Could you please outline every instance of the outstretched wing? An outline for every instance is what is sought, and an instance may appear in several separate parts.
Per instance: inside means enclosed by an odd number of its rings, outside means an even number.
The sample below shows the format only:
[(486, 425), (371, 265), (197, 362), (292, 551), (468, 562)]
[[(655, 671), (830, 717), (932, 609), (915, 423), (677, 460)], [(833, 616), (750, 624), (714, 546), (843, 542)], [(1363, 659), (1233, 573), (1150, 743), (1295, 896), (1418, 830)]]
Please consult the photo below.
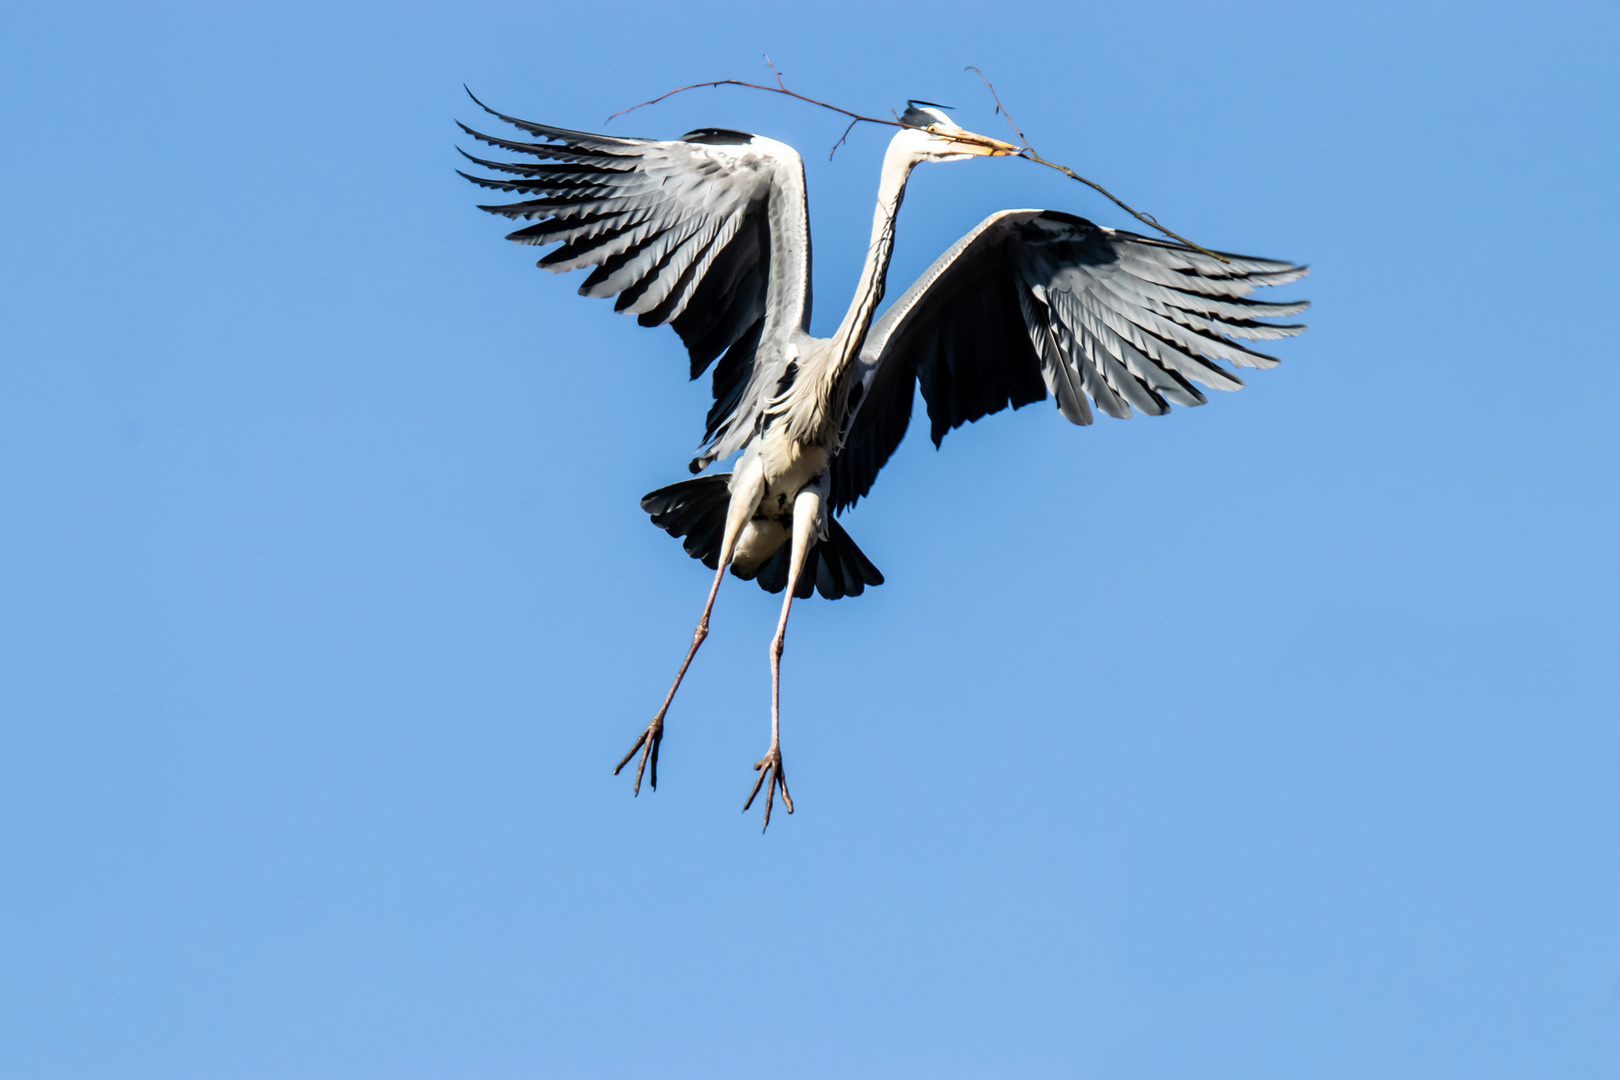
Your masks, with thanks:
[(1207, 400), (1193, 383), (1224, 390), (1239, 389), (1243, 381), (1217, 361), (1264, 369), (1278, 362), (1231, 339), (1275, 339), (1301, 333), (1305, 327), (1256, 321), (1301, 313), (1308, 303), (1263, 303), (1246, 298), (1258, 286), (1288, 283), (1306, 274), (1306, 268), (1278, 261), (1231, 255), (1226, 263), (1188, 247), (1096, 225), (1076, 216), (1049, 210), (1011, 210), (992, 215), (943, 254), (871, 328), (860, 357), (860, 391), (853, 402), (843, 447), (832, 465), (832, 506), (840, 510), (864, 496), (903, 437), (910, 421), (915, 383), (922, 389), (936, 446), (949, 430), (994, 412), (1053, 397), (1061, 414), (1077, 425), (1092, 423), (1091, 405), (1113, 417), (1166, 413), (1172, 403), (1191, 407)]
[(766, 369), (780, 366), (781, 344), (808, 325), (810, 258), (802, 160), (792, 148), (773, 140), (723, 129), (701, 129), (672, 142), (590, 134), (519, 120), (479, 105), (491, 114), (545, 142), (510, 141), (459, 126), (478, 141), (532, 159), (491, 161), (462, 152), (473, 163), (502, 176), (461, 175), (483, 187), (532, 196), (524, 201), (479, 207), (497, 215), (534, 222), (506, 236), (519, 244), (560, 245), (540, 259), (539, 267), (558, 272), (594, 266), (578, 292), (593, 297), (617, 296), (614, 309), (636, 315), (643, 326), (672, 325), (688, 349), (693, 380), (724, 352), (713, 379), (715, 403), (708, 416), (704, 442), (712, 449), (746, 440), (755, 407), (780, 374)]

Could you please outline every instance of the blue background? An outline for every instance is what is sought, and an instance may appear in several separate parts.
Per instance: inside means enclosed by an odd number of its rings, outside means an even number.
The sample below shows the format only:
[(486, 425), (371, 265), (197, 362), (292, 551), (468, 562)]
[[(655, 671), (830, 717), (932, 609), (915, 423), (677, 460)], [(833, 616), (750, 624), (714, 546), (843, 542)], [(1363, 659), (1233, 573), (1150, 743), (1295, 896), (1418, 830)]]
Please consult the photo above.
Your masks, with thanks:
[[(1612, 1077), (1620, 1067), (1620, 793), (1616, 353), (1619, 12), (1613, 4), (1083, 4), (570, 4), (11, 7), (0, 47), (7, 150), (0, 209), (0, 1074), (18, 1077), (1470, 1077)], [(889, 580), (860, 599), (798, 607), (785, 656), (784, 748), (799, 811), (769, 831), (738, 812), (768, 735), (766, 648), (777, 599), (729, 579), (709, 641), (673, 710), (656, 795), (608, 774), (668, 686), (708, 580), (637, 508), (641, 493), (682, 476), (708, 401), (670, 331), (645, 331), (533, 266), (452, 170), (463, 81), (506, 112), (593, 130), (614, 110), (699, 78), (764, 78), (768, 51), (794, 88), (879, 113), (911, 96), (952, 103), (965, 127), (1004, 134), (968, 64), (982, 65), (1035, 144), (1205, 245), (1311, 262), (1309, 334), (1278, 346), (1284, 364), (1200, 409), (1073, 429), (1046, 403), (954, 433), (936, 453), (917, 429), (846, 524)], [(697, 125), (741, 126), (800, 146), (808, 163), (821, 333), (841, 316), (863, 252), (884, 130), (858, 129), (830, 163), (836, 117), (731, 88), (691, 93), (607, 128), (668, 138)], [(1048, 205), (1130, 225), (1089, 190), (1022, 161), (978, 161), (918, 170), (900, 221), (894, 291), (988, 211)]]

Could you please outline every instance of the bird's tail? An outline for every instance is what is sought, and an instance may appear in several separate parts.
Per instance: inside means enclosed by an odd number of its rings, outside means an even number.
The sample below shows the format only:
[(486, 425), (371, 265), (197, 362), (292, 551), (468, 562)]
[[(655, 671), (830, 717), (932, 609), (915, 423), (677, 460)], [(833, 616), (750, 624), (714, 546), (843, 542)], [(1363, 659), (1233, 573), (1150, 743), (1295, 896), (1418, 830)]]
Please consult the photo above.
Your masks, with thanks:
[[(650, 515), (654, 524), (683, 541), (684, 551), (711, 569), (717, 568), (729, 501), (729, 472), (684, 480), (644, 495), (640, 507)], [(883, 584), (883, 575), (869, 560), (835, 518), (828, 517), (828, 537), (812, 546), (795, 595), (805, 599), (814, 589), (829, 599), (860, 595), (867, 585)], [(786, 587), (790, 552), (785, 543), (750, 575), (768, 592), (779, 593)]]
[[(795, 594), (799, 598), (809, 598), (813, 589), (829, 600), (860, 595), (867, 585), (882, 585), (884, 578), (836, 519), (828, 516), (828, 537), (814, 544), (808, 554)], [(790, 544), (784, 543), (777, 551), (764, 561), (752, 575), (767, 592), (779, 593), (786, 587), (790, 560)]]
[(684, 539), (683, 546), (688, 555), (701, 561), (712, 570), (717, 568), (729, 502), (729, 472), (695, 477), (656, 490), (641, 498), (641, 509), (650, 514), (653, 523), (675, 537)]

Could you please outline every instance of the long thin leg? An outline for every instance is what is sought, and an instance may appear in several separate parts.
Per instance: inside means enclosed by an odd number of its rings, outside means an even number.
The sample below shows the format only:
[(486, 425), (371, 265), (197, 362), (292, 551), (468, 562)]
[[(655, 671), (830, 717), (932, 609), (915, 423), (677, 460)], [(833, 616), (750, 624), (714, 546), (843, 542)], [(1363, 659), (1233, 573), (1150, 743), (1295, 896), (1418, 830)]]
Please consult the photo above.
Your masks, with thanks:
[(690, 647), (667, 695), (655, 716), (614, 770), (617, 776), (638, 750), (642, 751), (632, 792), (638, 795), (644, 773), (651, 764), (650, 785), (656, 790), (658, 757), (665, 716), (697, 651), (708, 635), (710, 615), (721, 583), (732, 559), (739, 536), (756, 509), (763, 490), (763, 472), (756, 467), (740, 478), (733, 491), (727, 512), (717, 570)]
[(768, 829), (775, 790), (780, 788), (785, 808), (789, 814), (793, 813), (793, 805), (787, 788), (780, 750), (780, 662), (784, 650), (786, 628), (798, 581), (819, 520), (821, 497), (820, 489), (807, 489), (796, 495), (793, 511), (793, 524), (788, 581), (778, 625), (770, 649), (772, 678), (771, 741), (768, 753), (753, 766), (759, 774), (743, 810), (748, 810), (763, 785), (767, 791), (762, 831)]

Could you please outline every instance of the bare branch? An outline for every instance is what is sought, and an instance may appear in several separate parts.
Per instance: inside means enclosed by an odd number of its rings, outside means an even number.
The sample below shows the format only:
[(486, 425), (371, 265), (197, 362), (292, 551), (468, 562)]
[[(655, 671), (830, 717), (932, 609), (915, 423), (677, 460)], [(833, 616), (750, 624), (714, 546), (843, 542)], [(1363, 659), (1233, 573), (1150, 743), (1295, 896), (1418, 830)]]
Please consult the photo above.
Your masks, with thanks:
[(1051, 162), (1041, 157), (1031, 149), (1020, 155), (1026, 159), (1053, 169), (1093, 189), (1138, 220), (1169, 237), (1222, 263), (1231, 263), (1229, 258), (1195, 243), (1159, 223), (1152, 214), (1136, 210), (1097, 183), (1079, 175), (1066, 166)]
[(828, 160), (831, 161), (837, 149), (841, 147), (847, 139), (849, 133), (859, 121), (859, 118), (851, 120), (838, 141), (834, 145), (830, 151)]
[[(851, 119), (843, 135), (833, 147), (829, 159), (844, 142), (855, 125), (862, 122), (902, 128), (915, 127), (904, 122), (891, 110), (892, 120), (862, 114), (789, 90), (768, 55), (764, 59), (778, 85), (772, 86), (733, 79), (714, 80), (683, 86), (611, 114), (605, 123), (633, 111), (659, 103), (677, 94), (696, 89), (735, 86), (781, 95), (834, 112)], [(978, 68), (970, 65), (967, 69), (979, 74), (995, 101), (997, 111), (1006, 118), (1023, 147), (1020, 157), (1055, 170), (1093, 189), (1139, 221), (1186, 246), (1225, 263), (1231, 260), (1181, 236), (1159, 223), (1153, 215), (1136, 210), (1095, 182), (1081, 176), (1068, 167), (1047, 160), (1036, 152), (1001, 102), (993, 86)], [(955, 135), (959, 141), (976, 142), (972, 135)]]
[(762, 54), (764, 58), (766, 65), (775, 78), (778, 88), (786, 90), (781, 73), (777, 69), (768, 54)]
[(863, 115), (789, 90), (783, 86), (771, 86), (733, 79), (724, 79), (697, 83), (680, 87), (643, 102), (620, 110), (610, 115), (605, 122), (610, 122), (617, 117), (639, 109), (659, 103), (680, 93), (695, 89), (725, 86), (737, 86), (782, 95), (829, 110), (850, 118), (855, 122), (863, 122), (900, 127), (912, 127), (897, 120), (889, 120)]
[(1141, 222), (1186, 245), (1223, 263), (1230, 263), (1229, 259), (1189, 240), (1160, 224), (1152, 214), (1137, 211), (1097, 183), (1081, 176), (1068, 167), (1048, 161), (1038, 154), (1002, 103), (992, 83), (977, 66), (969, 65), (963, 70), (972, 70), (981, 78), (994, 100), (997, 112), (1005, 118), (1024, 148), (1021, 156), (1036, 163), (1052, 168), (1098, 192)]
[(974, 65), (969, 65), (963, 69), (970, 70), (979, 75), (989, 91), (995, 103), (996, 111), (1005, 118), (1023, 147), (1033, 153), (1033, 148), (1022, 131), (1005, 108), (1000, 99), (993, 85), (978, 67)]

